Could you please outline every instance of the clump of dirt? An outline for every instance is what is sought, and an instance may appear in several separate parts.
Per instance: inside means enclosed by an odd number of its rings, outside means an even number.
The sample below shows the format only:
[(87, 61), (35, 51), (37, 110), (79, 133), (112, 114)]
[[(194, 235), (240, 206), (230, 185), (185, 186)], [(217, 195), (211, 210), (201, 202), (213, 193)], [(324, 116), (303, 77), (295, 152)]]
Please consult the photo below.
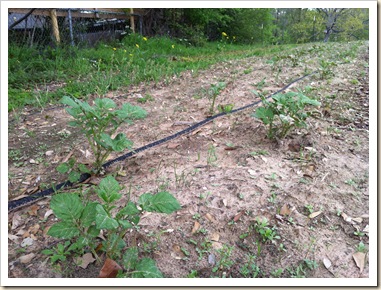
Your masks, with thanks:
[[(140, 195), (146, 192), (154, 193), (165, 190), (173, 194), (182, 206), (181, 210), (170, 215), (144, 214), (137, 230), (126, 237), (127, 245), (138, 244), (141, 256), (152, 257), (165, 277), (277, 277), (353, 278), (369, 276), (368, 255), (361, 270), (353, 258), (362, 242), (368, 250), (369, 198), (369, 99), (367, 43), (359, 48), (358, 57), (348, 62), (337, 62), (329, 79), (321, 79), (317, 73), (293, 85), (289, 90), (300, 90), (323, 103), (314, 118), (308, 119), (308, 129), (293, 130), (285, 139), (272, 141), (266, 137), (266, 127), (252, 115), (254, 108), (221, 117), (189, 134), (140, 153), (107, 169), (107, 173), (115, 173), (119, 183), (132, 190), (132, 200), (137, 201)], [(127, 102), (144, 107), (149, 113), (145, 120), (136, 121), (132, 126), (123, 126), (119, 129), (139, 147), (179, 131), (207, 116), (211, 102), (208, 93), (211, 83), (224, 82), (226, 87), (217, 98), (217, 104), (232, 104), (237, 108), (253, 102), (259, 98), (252, 90), (268, 95), (308, 71), (316, 70), (322, 54), (300, 56), (299, 65), (294, 66), (286, 60), (275, 64), (272, 58), (254, 57), (220, 63), (207, 70), (194, 72), (188, 71), (172, 79), (170, 83), (143, 84), (135, 87), (121, 89), (106, 95), (119, 104)], [(9, 125), (9, 199), (27, 195), (66, 178), (55, 173), (55, 166), (72, 157), (89, 166), (93, 160), (86, 142), (79, 132), (67, 126), (69, 115), (62, 108), (20, 118)], [(9, 214), (9, 277), (97, 277), (102, 265), (90, 264), (85, 270), (71, 262), (59, 263), (53, 268), (41, 250), (52, 247), (58, 242), (46, 234), (48, 228), (56, 221), (50, 211), (48, 198)], [(275, 237), (264, 242), (256, 230), (258, 222), (266, 220)], [(145, 103), (141, 101), (148, 93), (151, 97)], [(343, 51), (352, 44), (340, 44)], [(23, 258), (31, 253), (30, 260)]]

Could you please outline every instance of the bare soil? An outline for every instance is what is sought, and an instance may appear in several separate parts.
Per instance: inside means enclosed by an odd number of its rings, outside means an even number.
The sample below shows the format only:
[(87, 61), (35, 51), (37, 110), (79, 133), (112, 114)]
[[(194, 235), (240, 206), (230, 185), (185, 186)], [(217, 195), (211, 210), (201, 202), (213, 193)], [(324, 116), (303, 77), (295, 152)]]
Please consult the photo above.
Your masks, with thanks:
[[(360, 242), (364, 243), (367, 253), (369, 242), (367, 227), (369, 223), (369, 121), (368, 48), (366, 43), (360, 47), (356, 58), (348, 62), (337, 61), (332, 77), (325, 79), (313, 75), (295, 84), (289, 90), (311, 88), (309, 95), (323, 102), (315, 117), (308, 119), (308, 129), (293, 130), (285, 139), (272, 141), (266, 137), (266, 128), (259, 120), (252, 117), (253, 108), (219, 118), (188, 135), (140, 153), (107, 169), (107, 173), (114, 174), (126, 193), (131, 188), (133, 202), (137, 200), (142, 193), (166, 190), (175, 196), (183, 208), (170, 215), (147, 213), (142, 217), (138, 230), (125, 237), (128, 245), (135, 243), (139, 246), (140, 255), (153, 258), (165, 277), (186, 277), (193, 271), (197, 271), (197, 277), (245, 277), (241, 268), (248, 263), (248, 255), (256, 256), (254, 263), (260, 270), (256, 277), (278, 277), (352, 278), (369, 277), (369, 255), (365, 254), (364, 266), (361, 270), (353, 257)], [(206, 93), (212, 83), (224, 82), (228, 85), (217, 98), (217, 104), (232, 104), (237, 108), (253, 102), (258, 98), (251, 90), (256, 90), (268, 95), (304, 74), (306, 67), (311, 71), (318, 68), (318, 55), (305, 55), (295, 67), (285, 60), (279, 75), (269, 64), (270, 57), (253, 57), (219, 63), (206, 70), (197, 72), (187, 71), (165, 83), (144, 84), (111, 92), (105, 96), (111, 98), (120, 105), (126, 102), (142, 106), (148, 113), (148, 118), (120, 128), (133, 141), (136, 148), (186, 128), (189, 124), (203, 120), (207, 115), (211, 102)], [(79, 132), (67, 125), (70, 118), (63, 108), (53, 108), (32, 114), (26, 110), (19, 115), (9, 115), (9, 199), (19, 198), (50, 186), (51, 182), (60, 182), (66, 179), (55, 171), (56, 166), (74, 155), (79, 162), (91, 164), (93, 160), (86, 141)], [(97, 277), (102, 266), (92, 262), (85, 270), (76, 265), (71, 257), (65, 262), (53, 266), (41, 250), (54, 246), (59, 242), (45, 234), (56, 219), (49, 211), (49, 197), (8, 214), (9, 236), (9, 278), (34, 277)], [(267, 218), (271, 226), (280, 238), (273, 241), (258, 243), (261, 237), (252, 228), (258, 218)], [(213, 271), (213, 267), (222, 260), (228, 246), (232, 249), (229, 261)], [(137, 101), (148, 94), (153, 98), (144, 103)], [(96, 184), (101, 180), (100, 176), (90, 180)], [(306, 259), (317, 267), (308, 268)], [(266, 79), (262, 88), (257, 84)], [(254, 277), (253, 270), (247, 277)]]

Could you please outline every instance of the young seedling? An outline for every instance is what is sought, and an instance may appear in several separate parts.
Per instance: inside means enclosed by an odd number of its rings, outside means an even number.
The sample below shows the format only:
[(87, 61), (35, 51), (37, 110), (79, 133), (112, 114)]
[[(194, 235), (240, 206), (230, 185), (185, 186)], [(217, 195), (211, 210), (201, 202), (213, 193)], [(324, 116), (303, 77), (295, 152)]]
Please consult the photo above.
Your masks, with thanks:
[[(216, 84), (211, 84), (211, 86), (208, 92), (209, 96), (210, 97), (212, 101), (209, 111), (209, 112), (212, 116), (214, 113), (215, 100), (222, 90), (225, 89), (226, 85), (226, 83), (224, 82), (219, 82)], [(231, 111), (232, 107), (230, 110)]]

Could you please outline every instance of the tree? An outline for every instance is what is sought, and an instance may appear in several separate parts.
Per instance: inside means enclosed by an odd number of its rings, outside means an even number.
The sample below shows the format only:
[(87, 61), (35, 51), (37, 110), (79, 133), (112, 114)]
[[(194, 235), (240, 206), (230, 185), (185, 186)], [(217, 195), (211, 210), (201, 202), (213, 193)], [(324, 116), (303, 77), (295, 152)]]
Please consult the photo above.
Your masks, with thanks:
[(328, 42), (329, 39), (331, 34), (334, 33), (342, 32), (342, 31), (335, 29), (335, 27), (337, 23), (338, 18), (339, 18), (344, 15), (349, 10), (345, 8), (318, 8), (318, 11), (322, 14), (326, 21), (326, 26), (324, 42)]

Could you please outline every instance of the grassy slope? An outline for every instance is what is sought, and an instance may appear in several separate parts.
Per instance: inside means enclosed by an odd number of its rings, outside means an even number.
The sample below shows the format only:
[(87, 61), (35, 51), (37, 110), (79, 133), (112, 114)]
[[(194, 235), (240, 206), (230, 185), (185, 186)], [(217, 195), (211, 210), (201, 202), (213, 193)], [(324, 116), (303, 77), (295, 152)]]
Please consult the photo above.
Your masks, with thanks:
[[(195, 70), (204, 69), (214, 63), (225, 60), (272, 53), (290, 49), (293, 45), (265, 47), (236, 45), (220, 42), (208, 43), (202, 47), (189, 46), (167, 38), (155, 38), (147, 39), (137, 35), (133, 35), (126, 38), (122, 42), (111, 45), (102, 44), (95, 48), (80, 49), (76, 48), (47, 49), (27, 48), (10, 45), (9, 52), (9, 97), (8, 111), (16, 110), (29, 105), (36, 107), (56, 102), (64, 95), (68, 95), (79, 98), (85, 98), (92, 93), (101, 96), (109, 91), (141, 82), (155, 81), (156, 82), (168, 79), (172, 76), (186, 70)], [(59, 88), (53, 92), (46, 91), (45, 86), (53, 82), (60, 84)]]

